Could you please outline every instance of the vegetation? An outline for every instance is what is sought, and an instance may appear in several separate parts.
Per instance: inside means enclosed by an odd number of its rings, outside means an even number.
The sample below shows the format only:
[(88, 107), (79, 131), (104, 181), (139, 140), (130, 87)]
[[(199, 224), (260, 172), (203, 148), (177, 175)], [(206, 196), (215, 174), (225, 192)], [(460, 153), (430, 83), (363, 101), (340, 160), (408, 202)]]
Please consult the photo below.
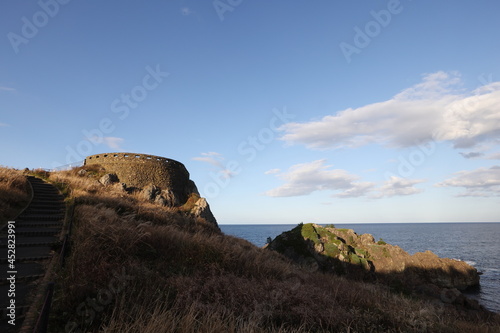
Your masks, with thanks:
[(381, 237), (377, 243), (379, 245), (387, 245), (387, 244)]
[(0, 168), (0, 225), (2, 225), (10, 219), (15, 218), (25, 206), (28, 203), (30, 195), (30, 187), (27, 181), (26, 177), (24, 177), (22, 171), (1, 167)]
[(103, 186), (98, 183), (98, 176), (91, 173), (78, 173), (81, 167), (70, 171), (56, 172), (48, 176), (49, 181), (64, 183), (74, 204), (74, 224), (72, 234), (72, 247), (64, 268), (56, 272), (56, 288), (49, 327), (51, 332), (181, 332), (459, 332), (495, 332), (499, 326), (498, 318), (484, 318), (478, 314), (460, 313), (455, 309), (408, 298), (390, 292), (388, 288), (349, 280), (299, 267), (275, 252), (259, 248), (244, 240), (222, 234), (214, 227), (202, 219), (194, 219), (181, 209), (162, 207), (148, 202), (138, 194), (128, 193), (118, 186)]
[(188, 198), (188, 199), (184, 205), (180, 207), (181, 210), (187, 212), (191, 211), (194, 208), (196, 203), (200, 198), (199, 194), (195, 193), (191, 193)]

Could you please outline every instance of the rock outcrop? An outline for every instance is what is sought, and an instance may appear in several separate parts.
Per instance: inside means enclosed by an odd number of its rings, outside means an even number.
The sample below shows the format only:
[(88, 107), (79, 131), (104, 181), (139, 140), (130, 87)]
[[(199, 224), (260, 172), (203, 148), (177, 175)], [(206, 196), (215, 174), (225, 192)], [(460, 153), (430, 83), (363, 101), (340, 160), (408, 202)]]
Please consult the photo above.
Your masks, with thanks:
[(161, 189), (155, 185), (154, 184), (150, 184), (142, 189), (141, 194), (142, 198), (146, 200), (154, 201), (159, 194), (161, 193)]
[(205, 198), (200, 197), (196, 202), (194, 206), (191, 210), (191, 213), (196, 217), (198, 217), (202, 218), (211, 223), (216, 224), (216, 220), (210, 209), (208, 203)]
[[(344, 275), (350, 278), (382, 282), (388, 284), (397, 290), (409, 292), (421, 293), (439, 298), (450, 303), (456, 302), (467, 303), (459, 291), (479, 284), (479, 274), (475, 268), (462, 261), (439, 257), (430, 251), (411, 255), (399, 247), (388, 244), (382, 241), (376, 242), (372, 235), (366, 234), (358, 235), (351, 229), (328, 228), (313, 224), (301, 224), (293, 229), (278, 236), (267, 245), (268, 249), (277, 251), (297, 262), (308, 267), (336, 274)], [(478, 305), (471, 304), (471, 308)]]
[[(116, 182), (118, 182), (118, 176), (117, 178), (116, 174), (111, 174), (110, 173), (103, 175), (99, 180), (99, 181), (101, 184), (106, 186), (112, 184)], [(85, 175), (85, 173), (82, 174)], [(82, 171), (81, 169), (80, 171)]]

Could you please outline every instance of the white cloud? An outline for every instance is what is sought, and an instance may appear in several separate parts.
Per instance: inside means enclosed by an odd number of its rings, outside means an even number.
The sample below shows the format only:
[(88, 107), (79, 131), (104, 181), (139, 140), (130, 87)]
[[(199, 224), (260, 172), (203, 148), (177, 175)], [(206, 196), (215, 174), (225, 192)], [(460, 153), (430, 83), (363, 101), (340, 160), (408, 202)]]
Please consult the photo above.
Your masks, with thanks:
[(88, 138), (88, 140), (97, 145), (98, 144), (104, 144), (108, 146), (110, 148), (120, 151), (122, 150), (121, 145), (124, 141), (124, 139), (123, 138), (115, 137), (104, 137), (94, 136), (90, 138)]
[(209, 152), (205, 153), (201, 153), (202, 157), (196, 157), (192, 158), (193, 160), (205, 162), (220, 168), (224, 168), (222, 164), (222, 162), (224, 159), (220, 153), (212, 152)]
[(307, 195), (317, 191), (331, 190), (332, 191), (344, 191), (336, 196), (341, 197), (351, 197), (364, 195), (373, 185), (372, 183), (356, 183), (357, 176), (350, 174), (346, 171), (341, 169), (331, 169), (331, 165), (325, 165), (326, 160), (317, 160), (312, 162), (299, 164), (293, 166), (286, 172), (277, 174), (277, 176), (285, 181), (285, 184), (277, 188), (269, 190), (264, 194), (274, 197), (283, 197)]
[(0, 91), (14, 92), (17, 90), (14, 88), (4, 86), (0, 86)]
[(423, 191), (413, 186), (415, 185), (424, 182), (424, 180), (414, 180), (391, 176), (389, 180), (385, 181), (384, 185), (383, 185), (378, 189), (378, 193), (371, 196), (374, 198), (379, 198), (397, 196), (404, 196), (416, 194)]
[(340, 193), (335, 194), (334, 197), (345, 198), (361, 197), (366, 195), (371, 191), (372, 191), (375, 185), (374, 183), (368, 182), (359, 182), (355, 183), (351, 183), (352, 187)]
[(500, 153), (494, 153), (492, 154), (491, 154), (485, 157), (487, 158), (485, 159), (498, 160), (496, 159), (500, 160)]
[(317, 191), (337, 191), (331, 197), (343, 198), (366, 197), (376, 199), (387, 197), (413, 195), (423, 191), (413, 186), (423, 182), (425, 180), (407, 179), (393, 176), (378, 188), (376, 183), (359, 181), (359, 177), (341, 169), (332, 169), (332, 165), (326, 165), (326, 160), (317, 160), (312, 162), (297, 164), (289, 168), (287, 172), (280, 173), (274, 172), (279, 178), (285, 181), (283, 185), (277, 188), (269, 190), (265, 194), (272, 197), (287, 197), (308, 195)]
[(204, 162), (212, 165), (219, 169), (219, 172), (223, 174), (224, 178), (230, 178), (236, 175), (237, 172), (235, 172), (230, 170), (223, 164), (224, 158), (220, 153), (214, 152), (209, 152), (205, 153), (201, 153), (201, 156), (197, 157), (193, 157), (192, 160), (194, 160)]
[(500, 166), (493, 166), (489, 168), (484, 167), (469, 171), (461, 171), (454, 174), (457, 175), (435, 185), (441, 187), (464, 187), (466, 191), (458, 195), (461, 196), (478, 196), (483, 197), (500, 196)]
[(355, 147), (375, 143), (397, 147), (408, 147), (433, 140), (452, 142), (456, 148), (472, 147), (480, 143), (491, 141), (498, 143), (500, 132), (500, 113), (498, 109), (500, 102), (500, 82), (490, 82), (480, 88), (466, 94), (461, 89), (461, 80), (458, 73), (437, 72), (432, 74), (425, 75), (422, 82), (406, 89), (389, 100), (367, 105), (354, 109), (350, 108), (324, 117), (318, 121), (285, 124), (280, 129), (285, 132), (281, 139), (290, 143), (301, 143), (312, 149), (327, 149), (343, 147)]
[(194, 12), (188, 7), (182, 7), (181, 10), (182, 15), (187, 16), (191, 15)]
[(459, 154), (463, 156), (464, 158), (469, 159), (475, 159), (484, 156), (484, 153), (480, 152), (467, 152), (469, 153), (460, 152)]
[(105, 144), (109, 147), (114, 149), (121, 150), (122, 150), (121, 145), (124, 141), (124, 139), (123, 138), (115, 137), (104, 137), (103, 139)]
[(266, 175), (272, 174), (276, 174), (280, 172), (281, 170), (276, 168), (275, 169), (271, 169), (265, 172)]

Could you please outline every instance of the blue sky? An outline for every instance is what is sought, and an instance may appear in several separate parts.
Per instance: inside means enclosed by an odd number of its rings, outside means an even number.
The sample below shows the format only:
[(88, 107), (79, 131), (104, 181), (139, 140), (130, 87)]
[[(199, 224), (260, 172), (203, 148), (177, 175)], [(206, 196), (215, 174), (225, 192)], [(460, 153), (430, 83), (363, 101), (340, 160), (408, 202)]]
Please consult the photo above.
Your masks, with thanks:
[(198, 1), (115, 1), (44, 0), (8, 2), (0, 7), (0, 164), (18, 168), (49, 168), (81, 162), (86, 155), (117, 151), (147, 153), (172, 158), (185, 164), (202, 195), (206, 196), (219, 223), (244, 223), (463, 222), (500, 221), (500, 48), (499, 1), (409, 1), (264, 1), (234, 0)]

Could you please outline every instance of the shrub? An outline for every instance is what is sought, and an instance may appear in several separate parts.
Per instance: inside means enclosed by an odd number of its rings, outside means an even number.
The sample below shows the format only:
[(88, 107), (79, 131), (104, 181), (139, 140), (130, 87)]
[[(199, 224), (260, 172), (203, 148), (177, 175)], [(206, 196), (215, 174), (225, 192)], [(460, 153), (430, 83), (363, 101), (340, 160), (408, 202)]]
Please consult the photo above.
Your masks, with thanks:
[(377, 243), (379, 245), (387, 245), (387, 244), (381, 237)]

